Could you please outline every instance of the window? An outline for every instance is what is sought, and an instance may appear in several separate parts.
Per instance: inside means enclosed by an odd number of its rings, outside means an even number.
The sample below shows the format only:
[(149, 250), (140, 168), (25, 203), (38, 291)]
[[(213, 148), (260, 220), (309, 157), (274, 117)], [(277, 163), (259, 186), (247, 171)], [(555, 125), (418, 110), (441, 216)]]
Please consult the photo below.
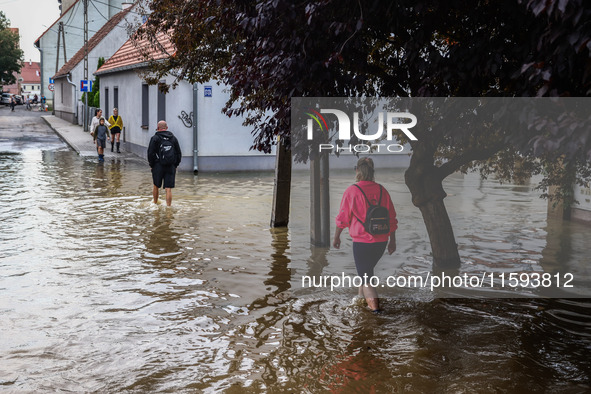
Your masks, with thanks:
[(105, 102), (104, 116), (107, 120), (111, 110), (109, 104), (109, 88), (107, 87), (105, 87), (104, 92), (104, 104)]
[(158, 86), (158, 94), (157, 109), (158, 117), (157, 121), (164, 120), (166, 120), (166, 97), (165, 93), (162, 92), (161, 88), (163, 84), (164, 83), (159, 83)]
[(142, 128), (147, 129), (149, 126), (149, 86), (146, 84), (142, 84)]
[(113, 104), (114, 108), (119, 108), (118, 99), (118, 87), (114, 87), (114, 97)]
[(60, 93), (61, 103), (65, 102), (64, 101), (64, 84), (62, 83), (60, 83), (60, 91), (61, 89)]

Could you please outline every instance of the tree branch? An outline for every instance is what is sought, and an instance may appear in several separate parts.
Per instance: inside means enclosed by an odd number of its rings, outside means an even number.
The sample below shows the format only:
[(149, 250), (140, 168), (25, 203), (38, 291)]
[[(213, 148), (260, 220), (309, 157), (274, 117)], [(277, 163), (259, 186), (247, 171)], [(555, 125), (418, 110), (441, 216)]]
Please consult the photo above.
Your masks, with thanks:
[(504, 144), (499, 142), (500, 143), (494, 144), (490, 147), (486, 148), (470, 150), (461, 155), (454, 158), (438, 167), (438, 172), (442, 179), (457, 171), (462, 167), (476, 160), (483, 160), (489, 158), (501, 150), (504, 146)]

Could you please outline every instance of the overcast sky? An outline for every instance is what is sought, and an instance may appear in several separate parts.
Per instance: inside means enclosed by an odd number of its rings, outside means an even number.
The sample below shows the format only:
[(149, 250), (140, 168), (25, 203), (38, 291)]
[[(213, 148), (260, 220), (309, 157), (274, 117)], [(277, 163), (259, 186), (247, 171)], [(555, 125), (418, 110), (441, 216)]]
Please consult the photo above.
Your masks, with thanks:
[(59, 4), (57, 0), (0, 0), (0, 9), (10, 21), (12, 27), (19, 28), (20, 40), (21, 49), (24, 51), (24, 60), (40, 61), (40, 53), (33, 45), (34, 41), (50, 26), (60, 17)]

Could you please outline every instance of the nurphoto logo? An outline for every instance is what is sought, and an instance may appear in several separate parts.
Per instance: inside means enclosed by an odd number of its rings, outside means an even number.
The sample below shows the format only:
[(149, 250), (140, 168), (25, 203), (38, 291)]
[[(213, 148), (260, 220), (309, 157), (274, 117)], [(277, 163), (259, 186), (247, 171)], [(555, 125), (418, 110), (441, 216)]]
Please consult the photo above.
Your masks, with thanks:
[[(409, 129), (417, 125), (417, 117), (409, 112), (379, 112), (377, 122), (377, 131), (372, 134), (369, 133), (365, 134), (360, 131), (360, 124), (358, 112), (353, 112), (353, 133), (359, 140), (368, 142), (354, 145), (341, 146), (330, 143), (325, 143), (319, 144), (319, 152), (325, 150), (330, 151), (335, 150), (339, 152), (345, 151), (359, 153), (367, 153), (373, 150), (379, 152), (384, 149), (391, 153), (401, 153), (404, 149), (403, 145), (396, 143), (368, 143), (371, 141), (376, 141), (383, 137), (385, 124), (386, 141), (390, 142), (395, 139), (395, 133), (402, 132), (410, 141), (418, 141)], [(351, 123), (350, 118), (344, 111), (336, 109), (320, 109), (320, 112), (312, 109), (305, 113), (311, 118), (307, 120), (307, 139), (312, 141), (314, 124), (317, 124), (322, 132), (328, 132), (329, 127), (325, 117), (321, 114), (330, 114), (336, 116), (338, 127), (338, 140), (351, 140)]]

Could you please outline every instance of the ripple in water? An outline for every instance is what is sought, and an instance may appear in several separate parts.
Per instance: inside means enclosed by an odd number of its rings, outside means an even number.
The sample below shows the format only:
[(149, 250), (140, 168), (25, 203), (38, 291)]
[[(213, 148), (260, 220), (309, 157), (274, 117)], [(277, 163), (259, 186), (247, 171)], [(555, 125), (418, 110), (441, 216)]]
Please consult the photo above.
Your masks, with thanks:
[[(309, 244), (307, 215), (309, 198), (307, 173), (293, 173), (292, 220), (289, 230), (269, 230), (268, 225), (273, 189), (273, 173), (206, 175), (179, 174), (173, 194), (173, 208), (152, 204), (150, 172), (137, 161), (116, 161), (99, 166), (66, 150), (43, 151), (37, 147), (0, 154), (0, 198), (7, 203), (0, 205), (0, 312), (3, 318), (0, 354), (3, 360), (0, 386), (9, 392), (70, 391), (105, 392), (474, 392), (589, 391), (591, 336), (590, 304), (585, 300), (437, 299), (428, 291), (410, 293), (393, 289), (383, 290), (385, 314), (375, 316), (354, 298), (355, 290), (301, 289), (301, 275), (354, 274), (350, 240), (344, 240), (341, 251), (312, 249)], [(469, 177), (449, 180), (447, 203), (467, 272), (504, 267), (508, 270), (578, 269), (583, 275), (586, 271), (586, 242), (591, 232), (574, 224), (561, 232), (569, 234), (569, 253), (547, 238), (552, 229), (545, 221), (545, 202), (537, 200), (529, 188), (510, 189), (491, 181), (483, 182)], [(384, 257), (375, 271), (379, 276), (422, 273), (430, 270), (429, 247), (419, 212), (412, 206), (404, 185), (402, 171), (389, 171), (378, 179), (391, 190), (399, 214), (398, 253)], [(353, 181), (348, 173), (335, 173), (331, 178), (333, 218), (343, 190)]]

